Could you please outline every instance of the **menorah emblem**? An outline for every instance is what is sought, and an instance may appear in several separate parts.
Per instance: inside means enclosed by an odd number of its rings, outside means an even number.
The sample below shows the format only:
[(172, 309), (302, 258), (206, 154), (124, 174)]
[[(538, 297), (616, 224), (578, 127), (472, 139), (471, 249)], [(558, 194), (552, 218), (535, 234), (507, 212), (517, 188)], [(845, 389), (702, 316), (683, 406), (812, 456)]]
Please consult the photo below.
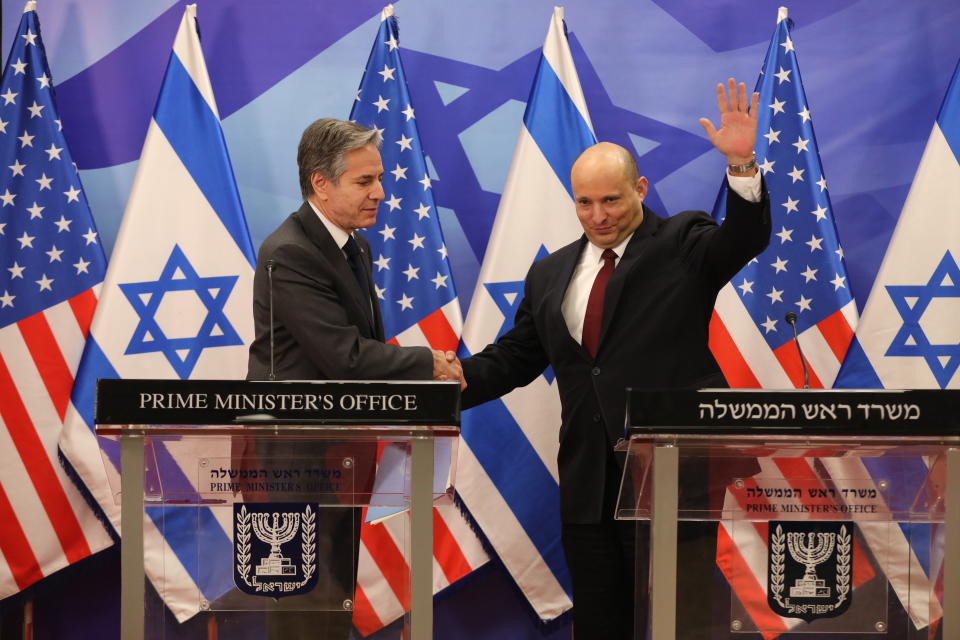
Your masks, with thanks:
[(273, 576), (296, 575), (296, 569), (291, 560), (280, 553), (280, 546), (294, 538), (299, 528), (300, 517), (299, 513), (260, 512), (251, 514), (252, 518), (251, 522), (254, 533), (258, 539), (270, 545), (271, 550), (268, 556), (261, 559), (260, 563), (256, 568), (256, 575), (261, 576)]
[(797, 562), (805, 566), (805, 572), (803, 577), (796, 580), (790, 590), (790, 596), (794, 598), (831, 598), (831, 589), (826, 585), (826, 581), (817, 577), (815, 567), (830, 558), (833, 553), (836, 541), (836, 533), (809, 532), (805, 534), (798, 532), (789, 532), (787, 536), (787, 544), (790, 555)]

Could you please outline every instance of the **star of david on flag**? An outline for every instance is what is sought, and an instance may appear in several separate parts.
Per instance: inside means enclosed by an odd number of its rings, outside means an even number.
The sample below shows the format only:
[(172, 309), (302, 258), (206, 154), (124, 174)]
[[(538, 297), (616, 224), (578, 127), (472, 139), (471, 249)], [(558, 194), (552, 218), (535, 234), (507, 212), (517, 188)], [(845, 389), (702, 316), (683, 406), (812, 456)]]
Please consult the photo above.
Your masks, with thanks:
[[(391, 4), (382, 11), (380, 25), (350, 115), (350, 120), (379, 131), (383, 137), (381, 157), (385, 172), (383, 186), (386, 198), (380, 206), (376, 225), (361, 231), (370, 244), (374, 266), (373, 277), (388, 342), (402, 346), (425, 346), (446, 351), (456, 351), (462, 327), (461, 313), (432, 190), (433, 182), (418, 130), (416, 116), (402, 62), (397, 21)], [(402, 552), (409, 513), (403, 512), (374, 523), (364, 521), (361, 531), (361, 544), (353, 622), (358, 631), (367, 636), (409, 611), (409, 596), (403, 589), (409, 569)], [(434, 561), (439, 570), (434, 570), (434, 594), (489, 560), (485, 550), (456, 507), (448, 504), (434, 507)], [(383, 452), (377, 482), (389, 482), (391, 452)]]
[[(175, 245), (157, 281), (123, 283), (118, 285), (138, 315), (139, 321), (124, 353), (128, 355), (156, 352), (162, 353), (180, 378), (188, 378), (193, 368), (204, 349), (225, 346), (244, 345), (242, 340), (223, 311), (224, 305), (229, 298), (239, 276), (200, 277), (179, 246)], [(200, 325), (195, 336), (173, 337), (166, 335), (157, 317), (166, 295), (181, 291), (192, 292), (204, 308)], [(178, 299), (168, 304), (178, 306)]]
[[(252, 298), (254, 254), (198, 36), (196, 5), (187, 5), (178, 29), (144, 145), (75, 385), (60, 447), (115, 528), (119, 528), (119, 508), (110, 487), (118, 486), (119, 448), (116, 442), (95, 437), (93, 416), (95, 381), (99, 378), (243, 379), (247, 367), (247, 346), (253, 337)], [(234, 587), (226, 565), (232, 549), (229, 524), (218, 521), (216, 511), (199, 505), (196, 509), (146, 508), (144, 522), (145, 572), (174, 616), (181, 621), (197, 613), (201, 600), (213, 601)], [(186, 494), (196, 491), (196, 470), (181, 468), (171, 450), (157, 442), (153, 453), (166, 485)], [(211, 553), (198, 553), (200, 539)], [(229, 459), (229, 445), (219, 454)]]
[[(773, 233), (768, 249), (749, 263), (719, 293), (711, 323), (710, 347), (731, 387), (791, 388), (803, 386), (803, 374), (791, 327), (785, 318), (788, 311), (796, 314), (796, 329), (809, 367), (811, 388), (832, 386), (857, 324), (856, 306), (851, 293), (828, 190), (815, 137), (811, 113), (802, 84), (797, 57), (785, 8), (780, 9), (777, 25), (755, 90), (760, 94), (758, 110), (758, 136), (755, 153), (770, 199)], [(726, 179), (712, 215), (719, 220), (724, 216)]]
[(58, 460), (57, 446), (84, 343), (106, 267), (104, 252), (62, 129), (36, 11), (36, 2), (27, 2), (0, 80), (0, 291), (0, 545), (0, 598), (8, 597), (52, 573), (112, 544), (112, 539)]
[(838, 386), (857, 388), (960, 388), (960, 346), (955, 298), (960, 294), (960, 272), (957, 261), (960, 254), (960, 227), (956, 213), (960, 200), (960, 68), (959, 64), (948, 88), (890, 242), (868, 299), (856, 337), (839, 375)]

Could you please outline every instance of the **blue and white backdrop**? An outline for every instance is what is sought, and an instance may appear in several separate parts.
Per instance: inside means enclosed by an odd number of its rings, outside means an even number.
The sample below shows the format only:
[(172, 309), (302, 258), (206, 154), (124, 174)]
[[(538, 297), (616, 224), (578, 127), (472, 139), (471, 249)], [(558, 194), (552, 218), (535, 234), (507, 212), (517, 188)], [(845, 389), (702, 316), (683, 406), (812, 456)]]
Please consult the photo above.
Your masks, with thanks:
[[(790, 6), (793, 44), (803, 66), (803, 83), (846, 262), (849, 286), (862, 313), (960, 55), (960, 4), (953, 0), (805, 0)], [(723, 166), (696, 121), (701, 116), (715, 117), (715, 83), (731, 75), (753, 86), (775, 27), (778, 3), (761, 0), (569, 0), (564, 7), (570, 47), (595, 135), (633, 149), (652, 187), (647, 204), (663, 213), (712, 208)], [(462, 313), (466, 318), (522, 123), (553, 3), (531, 0), (490, 0), (480, 3), (454, 3), (441, 0), (402, 0), (396, 4), (403, 61)], [(303, 127), (320, 116), (348, 117), (381, 15), (382, 0), (323, 1), (311, 0), (197, 0), (202, 47), (254, 248), (300, 203), (295, 161), (296, 145)], [(64, 132), (108, 257), (113, 247), (185, 1), (40, 0), (38, 10)], [(9, 50), (23, 6), (23, 0), (2, 0), (2, 52)], [(944, 350), (937, 386), (955, 386), (960, 354)], [(955, 322), (935, 336), (938, 344), (957, 345), (960, 335)], [(956, 203), (931, 223), (956, 229)], [(939, 292), (947, 305), (960, 296), (955, 283)], [(960, 126), (939, 123), (948, 133)]]

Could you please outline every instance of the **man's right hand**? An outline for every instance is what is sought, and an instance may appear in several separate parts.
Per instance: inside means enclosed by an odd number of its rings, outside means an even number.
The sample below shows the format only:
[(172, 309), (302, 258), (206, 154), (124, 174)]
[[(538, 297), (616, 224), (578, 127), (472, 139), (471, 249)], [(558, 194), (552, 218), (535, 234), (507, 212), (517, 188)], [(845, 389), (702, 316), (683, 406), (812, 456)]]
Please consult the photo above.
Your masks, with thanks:
[(462, 368), (456, 354), (452, 351), (433, 350), (433, 359), (434, 363), (433, 374), (433, 380), (456, 380), (461, 382), (461, 390), (466, 389), (466, 382), (463, 378), (463, 373)]

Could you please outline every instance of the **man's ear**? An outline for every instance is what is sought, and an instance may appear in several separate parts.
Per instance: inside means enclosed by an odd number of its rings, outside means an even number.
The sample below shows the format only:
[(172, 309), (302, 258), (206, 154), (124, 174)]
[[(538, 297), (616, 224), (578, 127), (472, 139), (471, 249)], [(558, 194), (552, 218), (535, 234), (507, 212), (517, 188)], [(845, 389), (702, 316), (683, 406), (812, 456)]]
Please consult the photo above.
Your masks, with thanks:
[(648, 193), (648, 182), (645, 176), (640, 176), (637, 180), (636, 187), (636, 191), (642, 201)]
[(318, 172), (314, 172), (311, 176), (311, 183), (315, 196), (322, 201), (328, 200), (327, 188), (329, 187), (330, 181)]

